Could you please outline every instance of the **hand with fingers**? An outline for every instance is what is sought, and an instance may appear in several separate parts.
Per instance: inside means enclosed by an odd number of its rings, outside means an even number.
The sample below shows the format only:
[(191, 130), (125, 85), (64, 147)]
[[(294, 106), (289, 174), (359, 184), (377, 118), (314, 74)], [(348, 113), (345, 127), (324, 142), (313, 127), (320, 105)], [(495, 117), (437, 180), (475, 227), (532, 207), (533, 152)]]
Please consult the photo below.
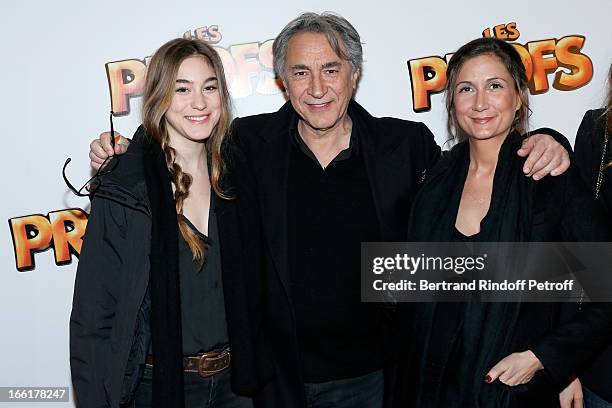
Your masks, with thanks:
[(93, 169), (97, 171), (109, 156), (120, 155), (126, 152), (129, 145), (130, 141), (119, 133), (115, 131), (114, 146), (111, 142), (111, 132), (105, 132), (101, 133), (98, 139), (94, 139), (90, 144), (90, 153), (89, 151), (90, 164)]
[(531, 350), (523, 352), (514, 353), (506, 357), (500, 361), (492, 368), (489, 371), (485, 377), (485, 382), (491, 383), (498, 379), (504, 384), (510, 386), (514, 386), (527, 383), (532, 379), (536, 372), (544, 368), (540, 361)]
[(523, 157), (527, 156), (523, 169), (526, 176), (531, 177), (535, 180), (539, 180), (548, 175), (555, 176), (560, 175), (568, 169), (570, 164), (569, 154), (565, 148), (551, 136), (546, 134), (535, 134), (526, 139), (523, 143), (522, 147), (517, 152), (519, 156)]
[(579, 379), (575, 378), (559, 395), (560, 408), (583, 408), (583, 393), (581, 383)]

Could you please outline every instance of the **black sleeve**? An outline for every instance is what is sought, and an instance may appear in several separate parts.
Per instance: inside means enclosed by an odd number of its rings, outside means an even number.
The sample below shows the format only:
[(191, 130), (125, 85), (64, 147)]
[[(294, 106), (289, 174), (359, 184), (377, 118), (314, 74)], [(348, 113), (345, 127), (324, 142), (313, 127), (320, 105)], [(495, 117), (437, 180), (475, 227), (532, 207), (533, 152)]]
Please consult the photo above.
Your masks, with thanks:
[(104, 379), (112, 356), (109, 338), (113, 326), (115, 314), (117, 285), (117, 276), (122, 264), (122, 248), (126, 248), (125, 241), (121, 238), (125, 230), (126, 216), (124, 207), (105, 199), (97, 198), (93, 201), (77, 269), (70, 323), (70, 359), (72, 379), (79, 408), (102, 407), (109, 407), (104, 388)]
[[(612, 303), (584, 303), (579, 311), (570, 319), (561, 325), (532, 349), (552, 378), (560, 384), (566, 384), (571, 375), (579, 370), (606, 347), (612, 340)], [(588, 189), (579, 176), (573, 164), (558, 182), (563, 190), (562, 201), (558, 203), (562, 211), (560, 230), (564, 241), (583, 242), (612, 242), (612, 226), (603, 208), (591, 195)], [(608, 271), (593, 271), (590, 276), (585, 277), (583, 285), (588, 290), (587, 281), (597, 284), (599, 276), (592, 276), (593, 273), (608, 273)]]
[(233, 358), (232, 379), (233, 389), (240, 393), (249, 395), (259, 390), (273, 375), (271, 348), (265, 323), (265, 305), (266, 299), (263, 236), (254, 168), (249, 149), (248, 138), (254, 136), (242, 120), (236, 118), (232, 126), (232, 134), (228, 154), (227, 176), (234, 196), (231, 204), (234, 208), (235, 214), (234, 221), (237, 225), (232, 227), (236, 232), (231, 243), (238, 248), (233, 259), (224, 259), (224, 292), (227, 296), (226, 301), (231, 341)]
[(578, 313), (571, 320), (559, 327), (557, 331), (538, 343), (532, 350), (541, 362), (547, 372), (555, 382), (563, 386), (567, 385), (576, 372), (580, 371), (609, 344), (612, 339), (612, 323), (611, 319), (612, 309), (609, 304), (597, 303), (586, 303)]
[(601, 152), (596, 149), (598, 138), (593, 134), (595, 121), (595, 112), (591, 110), (586, 112), (584, 116), (577, 132), (574, 147), (574, 161), (579, 170), (580, 175), (586, 184), (594, 191), (598, 170), (598, 166), (601, 156)]
[(417, 163), (418, 170), (421, 175), (422, 182), (427, 172), (437, 163), (441, 156), (441, 149), (436, 142), (433, 134), (424, 123), (419, 123), (420, 127), (419, 141), (420, 141), (418, 148), (411, 150), (413, 157), (414, 163)]

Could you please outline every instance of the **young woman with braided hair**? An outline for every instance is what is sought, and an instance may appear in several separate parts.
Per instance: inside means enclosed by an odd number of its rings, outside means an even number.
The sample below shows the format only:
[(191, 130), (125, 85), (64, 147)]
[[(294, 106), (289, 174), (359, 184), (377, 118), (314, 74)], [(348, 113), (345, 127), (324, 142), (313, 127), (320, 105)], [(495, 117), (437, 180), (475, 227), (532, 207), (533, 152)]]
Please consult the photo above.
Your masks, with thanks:
[(135, 407), (192, 407), (204, 405), (218, 407), (251, 407), (251, 400), (233, 395), (230, 385), (230, 350), (222, 287), (220, 235), (215, 208), (220, 202), (231, 197), (224, 185), (224, 148), (231, 118), (231, 103), (221, 61), (214, 49), (199, 40), (175, 39), (163, 45), (154, 55), (148, 65), (142, 108), (143, 125), (139, 127), (126, 153), (111, 163), (94, 192), (91, 212), (78, 267), (70, 326), (71, 369), (78, 407), (116, 407), (135, 402)]

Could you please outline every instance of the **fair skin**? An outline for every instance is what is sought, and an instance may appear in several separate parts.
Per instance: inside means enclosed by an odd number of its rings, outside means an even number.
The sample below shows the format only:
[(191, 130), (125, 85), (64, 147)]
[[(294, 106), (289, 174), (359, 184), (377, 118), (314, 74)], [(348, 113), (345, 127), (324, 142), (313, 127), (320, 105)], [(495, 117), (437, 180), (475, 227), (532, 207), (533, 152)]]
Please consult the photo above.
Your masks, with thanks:
[[(472, 235), (480, 232), (480, 223), (488, 211), (490, 203), (494, 176), (499, 150), (511, 130), (515, 114), (521, 107), (522, 103), (519, 92), (516, 88), (514, 79), (496, 56), (485, 54), (468, 59), (459, 70), (454, 88), (455, 94), (454, 99), (455, 113), (459, 127), (468, 135), (470, 162), (457, 216), (455, 227), (465, 235)], [(529, 382), (536, 372), (544, 368), (540, 361), (532, 351), (528, 350), (509, 355), (496, 364), (485, 376), (485, 382), (489, 383), (498, 380), (510, 387)], [(578, 401), (577, 390), (574, 383), (559, 396), (564, 398)]]
[(470, 164), (460, 204), (455, 227), (465, 235), (474, 235), (480, 231), (480, 223), (488, 211), (491, 197), (491, 193), (499, 149), (509, 132), (516, 112), (521, 106), (520, 96), (515, 88), (513, 79), (497, 58), (487, 55), (482, 55), (466, 61), (459, 73), (456, 81), (454, 102), (457, 121), (464, 133), (469, 134)]
[(216, 74), (206, 59), (201, 56), (193, 56), (185, 59), (181, 64), (178, 71), (171, 105), (164, 116), (167, 126), (169, 138), (169, 145), (176, 150), (176, 160), (184, 172), (189, 173), (193, 179), (188, 195), (183, 203), (183, 213), (201, 233), (208, 234), (208, 217), (209, 213), (211, 189), (204, 141), (210, 136), (219, 119), (221, 111), (221, 103)]
[[(535, 356), (530, 350), (522, 353), (514, 353), (503, 359), (491, 369), (485, 378), (486, 382), (490, 383), (498, 379), (505, 384), (511, 386), (522, 384), (529, 382), (537, 370), (541, 369), (541, 365)], [(583, 393), (581, 384), (578, 378), (575, 378), (559, 395), (560, 408), (583, 408)]]
[[(323, 169), (343, 150), (349, 147), (352, 122), (347, 113), (348, 104), (355, 90), (360, 73), (354, 70), (349, 61), (343, 59), (333, 51), (324, 34), (303, 32), (294, 35), (289, 42), (283, 82), (292, 105), (300, 117), (298, 128), (301, 137), (314, 154)], [(527, 139), (517, 154), (522, 157), (527, 157), (523, 168), (525, 175), (538, 179), (550, 174), (554, 176), (563, 173), (569, 166), (569, 156), (566, 150), (549, 135), (535, 135)], [(108, 156), (125, 152), (130, 141), (117, 134), (115, 148), (111, 146), (109, 133), (105, 132), (90, 144), (90, 158), (92, 167), (97, 170)]]
[[(338, 153), (349, 146), (352, 122), (347, 113), (348, 104), (355, 90), (360, 72), (353, 69), (348, 61), (343, 59), (333, 51), (324, 35), (313, 33), (298, 33), (290, 41), (286, 62), (286, 72), (282, 74), (287, 94), (294, 108), (300, 117), (298, 128), (301, 137), (315, 155), (321, 166), (325, 168)], [(517, 153), (523, 157), (528, 156), (523, 169), (526, 175), (537, 179), (549, 174), (554, 176), (563, 173), (569, 166), (569, 156), (563, 147), (548, 135), (537, 135), (531, 137)], [(118, 135), (114, 149), (111, 145), (109, 132), (105, 132), (90, 145), (90, 155), (92, 167), (98, 168), (109, 155), (125, 153), (128, 140)], [(194, 180), (194, 186), (198, 183)]]
[(336, 55), (324, 34), (305, 32), (294, 35), (289, 42), (283, 82), (287, 95), (300, 118), (298, 126), (299, 134), (324, 169), (342, 150), (348, 148), (353, 123), (347, 113), (348, 104), (356, 88), (359, 72), (354, 70), (349, 62)]
[(580, 382), (578, 378), (576, 378), (561, 392), (559, 396), (560, 404), (560, 408), (583, 408), (583, 396), (582, 387)]

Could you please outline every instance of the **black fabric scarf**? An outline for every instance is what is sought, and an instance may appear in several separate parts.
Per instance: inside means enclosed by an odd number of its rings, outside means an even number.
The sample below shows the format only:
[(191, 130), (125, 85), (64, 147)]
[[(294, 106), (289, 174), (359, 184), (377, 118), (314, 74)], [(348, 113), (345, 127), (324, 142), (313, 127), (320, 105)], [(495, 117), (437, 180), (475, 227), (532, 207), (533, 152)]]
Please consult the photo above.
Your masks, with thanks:
[(134, 138), (144, 143), (144, 171), (152, 218), (150, 264), (150, 281), (151, 311), (150, 326), (154, 357), (153, 374), (153, 408), (180, 408), (184, 406), (184, 400), (180, 292), (178, 262), (178, 224), (171, 179), (161, 147), (145, 133), (144, 128), (140, 126)]
[[(517, 322), (521, 304), (517, 303), (482, 303), (475, 301), (463, 304), (462, 336), (460, 353), (460, 371), (448, 374), (457, 376), (455, 383), (459, 385), (459, 395), (446, 396), (444, 388), (440, 388), (439, 398), (450, 407), (505, 407), (505, 387), (498, 383), (484, 384), (484, 377), (490, 368), (509, 353), (510, 342)], [(511, 242), (530, 241), (532, 207), (534, 198), (534, 182), (522, 173), (523, 160), (516, 153), (520, 147), (522, 139), (518, 133), (511, 133), (506, 138), (500, 150), (494, 177), (492, 195), (489, 211), (481, 223), (481, 231), (474, 239), (475, 243), (482, 242)], [(455, 223), (470, 161), (469, 142), (462, 142), (455, 146), (448, 155), (432, 169), (414, 202), (409, 227), (409, 241), (450, 242), (456, 240)], [(417, 319), (431, 319), (435, 316), (436, 303), (423, 305)], [(422, 350), (425, 359), (436, 360), (439, 356), (427, 356), (427, 350)], [(518, 263), (515, 259), (502, 258), (505, 262)], [(432, 327), (436, 322), (431, 321), (424, 327)], [(430, 343), (427, 337), (424, 344)]]

